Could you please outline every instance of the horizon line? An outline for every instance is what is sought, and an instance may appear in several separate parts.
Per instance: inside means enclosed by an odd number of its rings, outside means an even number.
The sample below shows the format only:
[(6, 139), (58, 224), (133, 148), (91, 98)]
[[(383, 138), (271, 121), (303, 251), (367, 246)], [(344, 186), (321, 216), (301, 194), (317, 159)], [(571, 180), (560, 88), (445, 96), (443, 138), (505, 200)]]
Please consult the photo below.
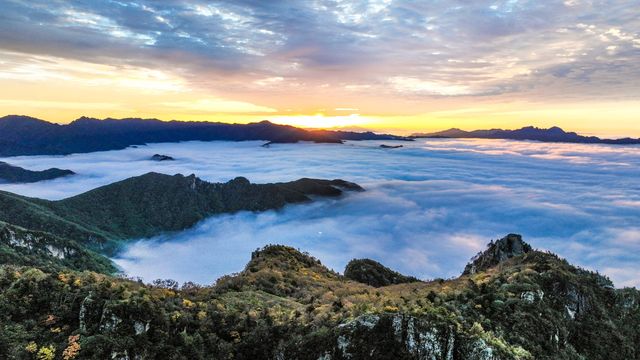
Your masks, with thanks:
[(599, 135), (581, 132), (578, 130), (568, 130), (560, 126), (555, 125), (547, 127), (543, 126), (531, 125), (516, 127), (500, 127), (472, 128), (454, 125), (433, 130), (417, 130), (401, 129), (402, 134), (394, 133), (394, 130), (377, 129), (369, 128), (365, 126), (351, 125), (324, 127), (299, 126), (297, 125), (266, 118), (261, 120), (242, 122), (188, 119), (190, 120), (176, 119), (163, 119), (155, 117), (123, 117), (119, 118), (110, 116), (102, 118), (83, 115), (75, 119), (62, 123), (48, 120), (38, 117), (22, 114), (8, 114), (0, 117), (0, 120), (10, 117), (20, 117), (33, 119), (55, 125), (66, 126), (82, 119), (87, 119), (99, 121), (116, 120), (114, 121), (130, 120), (172, 122), (193, 123), (204, 123), (234, 125), (243, 125), (256, 124), (266, 122), (276, 125), (283, 126), (290, 126), (299, 129), (311, 131), (325, 130), (330, 131), (367, 132), (373, 132), (377, 134), (386, 134), (406, 136), (416, 136), (424, 134), (431, 134), (451, 130), (459, 130), (467, 132), (500, 130), (505, 131), (515, 131), (527, 128), (533, 128), (543, 130), (549, 130), (553, 128), (557, 128), (567, 133), (574, 133), (578, 135), (587, 137), (592, 136), (598, 137), (602, 140), (616, 140), (628, 138), (633, 139), (635, 138), (629, 135), (625, 135), (617, 137), (608, 137), (604, 138)]

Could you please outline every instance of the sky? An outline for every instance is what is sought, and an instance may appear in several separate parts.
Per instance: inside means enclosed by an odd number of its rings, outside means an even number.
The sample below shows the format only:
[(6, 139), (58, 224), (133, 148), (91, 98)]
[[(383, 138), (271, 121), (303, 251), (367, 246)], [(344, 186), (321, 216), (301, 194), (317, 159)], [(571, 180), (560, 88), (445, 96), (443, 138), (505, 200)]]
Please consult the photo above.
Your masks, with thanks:
[[(290, 181), (301, 177), (340, 178), (361, 184), (367, 190), (336, 199), (318, 199), (311, 203), (288, 206), (281, 210), (256, 213), (245, 212), (208, 218), (189, 230), (132, 242), (115, 260), (130, 276), (139, 276), (148, 281), (165, 278), (209, 284), (222, 275), (242, 270), (252, 251), (267, 244), (287, 244), (307, 251), (340, 273), (351, 258), (372, 258), (396, 270), (425, 279), (458, 277), (467, 262), (491, 240), (513, 233), (520, 233), (534, 248), (553, 251), (572, 263), (610, 276), (617, 287), (640, 286), (640, 186), (640, 147), (584, 144), (554, 144), (523, 141), (454, 139), (421, 139), (414, 142), (402, 142), (403, 149), (381, 149), (378, 141), (348, 142), (344, 144), (276, 144), (264, 149), (259, 141), (241, 142), (193, 142), (153, 144), (123, 150), (61, 156), (29, 156), (4, 158), (0, 160), (32, 170), (54, 167), (73, 170), (77, 175), (31, 184), (0, 184), (0, 189), (25, 195), (51, 199), (59, 199), (146, 172), (194, 174), (207, 181), (224, 182), (242, 175), (255, 183)], [(149, 159), (155, 153), (171, 155), (176, 161), (155, 162)]]
[(555, 125), (582, 133), (610, 136), (640, 136), (640, 8), (635, 0), (600, 0), (412, 1), (390, 0), (350, 1), (259, 1), (45, 0), (0, 0), (0, 114), (26, 114), (63, 124), (83, 115), (98, 117), (152, 117), (166, 119), (248, 122), (266, 119), (306, 127), (350, 127), (402, 133), (458, 127), (465, 129)]

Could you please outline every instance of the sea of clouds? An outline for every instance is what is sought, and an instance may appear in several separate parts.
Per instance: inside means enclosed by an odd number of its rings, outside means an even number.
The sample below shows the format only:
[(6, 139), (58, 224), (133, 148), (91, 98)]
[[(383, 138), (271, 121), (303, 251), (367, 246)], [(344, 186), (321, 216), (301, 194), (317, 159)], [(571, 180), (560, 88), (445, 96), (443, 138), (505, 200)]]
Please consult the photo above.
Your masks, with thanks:
[[(376, 141), (350, 142), (344, 145), (328, 144), (277, 144), (265, 149), (260, 142), (192, 142), (148, 145), (124, 150), (62, 156), (11, 157), (0, 160), (29, 169), (64, 168), (78, 172), (75, 176), (32, 184), (0, 185), (0, 189), (35, 197), (59, 199), (119, 180), (149, 172), (195, 174), (208, 181), (227, 181), (237, 176), (244, 176), (256, 183), (293, 180), (302, 177), (339, 178), (360, 183), (367, 192), (349, 194), (339, 199), (322, 199), (308, 204), (288, 206), (282, 210), (257, 213), (248, 212), (212, 217), (186, 231), (133, 242), (115, 261), (126, 273), (150, 281), (159, 277), (209, 284), (222, 275), (242, 270), (252, 251), (267, 244), (287, 244), (309, 252), (337, 271), (342, 271), (349, 259), (366, 257), (375, 259), (396, 270), (425, 279), (458, 276), (467, 261), (490, 241), (511, 233), (520, 233), (534, 247), (555, 252), (576, 264), (609, 275), (618, 287), (640, 285), (640, 148), (602, 145), (554, 144), (521, 141), (421, 139), (398, 149), (381, 149)], [(171, 155), (176, 161), (155, 162), (148, 159), (155, 153)]]

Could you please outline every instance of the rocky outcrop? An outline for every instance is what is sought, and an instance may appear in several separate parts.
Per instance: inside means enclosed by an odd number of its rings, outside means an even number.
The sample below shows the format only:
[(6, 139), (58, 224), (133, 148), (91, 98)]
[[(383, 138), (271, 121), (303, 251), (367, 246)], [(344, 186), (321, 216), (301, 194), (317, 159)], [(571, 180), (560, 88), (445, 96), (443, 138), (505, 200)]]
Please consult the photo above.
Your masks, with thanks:
[(390, 359), (394, 358), (411, 359), (434, 359), (451, 360), (455, 359), (478, 360), (497, 360), (503, 358), (498, 355), (498, 351), (489, 345), (486, 340), (476, 335), (469, 335), (454, 326), (408, 315), (398, 314), (386, 314), (376, 315), (370, 314), (361, 316), (338, 327), (338, 336), (335, 341), (334, 358), (339, 359)]
[(92, 319), (96, 318), (98, 311), (98, 306), (96, 306), (96, 300), (92, 295), (94, 294), (90, 293), (82, 300), (78, 316), (79, 330), (82, 335), (94, 330), (90, 327), (92, 324)]
[(421, 281), (417, 279), (418, 278), (403, 275), (386, 267), (378, 262), (370, 259), (354, 259), (349, 262), (346, 267), (344, 272), (344, 276), (349, 279), (375, 287), (379, 287), (397, 284), (415, 282)]
[(151, 156), (150, 160), (155, 161), (173, 161), (176, 160), (172, 157), (167, 155), (159, 154), (153, 154), (155, 155)]
[(150, 331), (152, 321), (143, 319), (126, 312), (122, 304), (115, 301), (97, 299), (95, 295), (91, 293), (82, 300), (78, 314), (79, 330), (81, 334), (96, 333), (107, 334), (119, 331), (135, 334), (137, 336), (141, 336)]
[(523, 241), (521, 235), (514, 234), (510, 234), (505, 237), (494, 242), (493, 241), (488, 244), (488, 248), (484, 252), (478, 253), (464, 269), (463, 275), (473, 274), (479, 272), (484, 271), (501, 263), (513, 257), (525, 254), (532, 250), (531, 246)]
[(110, 307), (106, 306), (103, 309), (99, 327), (99, 331), (103, 333), (107, 333), (115, 331), (119, 324), (123, 321), (120, 317), (116, 315)]
[(536, 302), (537, 301), (542, 301), (544, 298), (544, 291), (540, 290), (535, 290), (537, 291), (526, 291), (522, 293), (521, 292), (520, 298), (527, 303), (532, 304)]
[(144, 322), (140, 321), (134, 321), (133, 327), (134, 326), (135, 335), (141, 335), (149, 331), (150, 327), (150, 322), (148, 321)]

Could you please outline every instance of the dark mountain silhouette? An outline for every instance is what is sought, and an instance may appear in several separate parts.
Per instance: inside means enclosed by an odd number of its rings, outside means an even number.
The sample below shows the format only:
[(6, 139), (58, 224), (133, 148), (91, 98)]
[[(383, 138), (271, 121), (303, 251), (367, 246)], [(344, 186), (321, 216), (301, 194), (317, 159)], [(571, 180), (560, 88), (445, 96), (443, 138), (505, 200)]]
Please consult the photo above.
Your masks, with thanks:
[(167, 155), (159, 154), (153, 154), (155, 155), (151, 156), (150, 160), (155, 161), (173, 161), (176, 160), (172, 157)]
[(321, 130), (306, 130), (286, 125), (280, 125), (265, 121), (247, 124), (231, 124), (215, 122), (162, 121), (155, 119), (128, 118), (124, 119), (98, 119), (82, 117), (65, 126), (26, 116), (11, 115), (0, 118), (0, 156), (37, 155), (60, 155), (122, 149), (129, 146), (163, 142), (229, 140), (227, 141), (264, 140), (273, 143), (294, 143), (300, 141), (309, 141), (325, 143), (340, 143), (344, 140), (410, 140), (404, 137), (368, 132), (360, 133), (356, 132)]
[(46, 169), (48, 170), (36, 171), (29, 170), (16, 166), (14, 166), (4, 162), (0, 162), (0, 183), (29, 183), (54, 179), (60, 177), (76, 174), (72, 171), (55, 168)]
[(417, 133), (412, 135), (413, 138), (472, 138), (495, 139), (524, 140), (532, 140), (544, 142), (556, 142), (579, 143), (626, 145), (640, 144), (640, 138), (601, 139), (595, 136), (583, 136), (573, 132), (567, 132), (558, 127), (553, 127), (546, 129), (530, 126), (515, 130), (509, 130), (497, 129), (485, 130), (465, 131), (460, 129), (454, 128), (443, 131), (430, 133)]

